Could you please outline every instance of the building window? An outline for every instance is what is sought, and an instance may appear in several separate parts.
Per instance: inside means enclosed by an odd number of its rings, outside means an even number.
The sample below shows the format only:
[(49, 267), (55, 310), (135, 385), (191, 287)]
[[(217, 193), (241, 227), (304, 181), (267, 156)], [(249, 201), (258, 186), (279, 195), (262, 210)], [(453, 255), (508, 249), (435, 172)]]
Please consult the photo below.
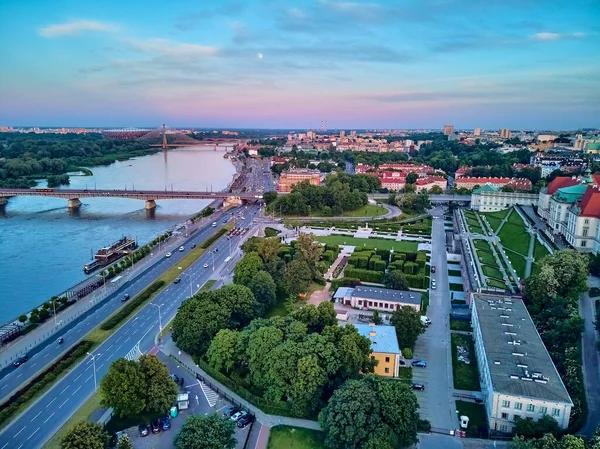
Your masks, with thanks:
[(532, 404), (528, 404), (527, 407), (527, 412), (534, 412), (535, 410), (535, 406)]
[(505, 432), (507, 431), (507, 426), (505, 425), (501, 425), (500, 427), (500, 431)]
[(556, 408), (555, 407), (552, 411), (552, 416), (557, 417), (561, 416), (560, 415), (560, 410)]
[(386, 363), (389, 363), (390, 361), (390, 357), (386, 357), (385, 360)]
[(386, 374), (389, 373), (389, 368), (385, 368), (385, 372)]
[(542, 414), (547, 414), (547, 407), (543, 406), (540, 406), (539, 411)]
[(503, 400), (502, 406), (504, 407), (508, 407), (506, 408), (510, 407), (510, 401), (506, 400)]
[(587, 242), (588, 241), (584, 240), (582, 241), (581, 242), (581, 247), (585, 247), (587, 246)]
[(520, 419), (520, 415), (516, 414), (513, 416), (513, 420), (514, 420), (516, 421), (519, 417)]
[(582, 234), (584, 237), (588, 236), (588, 232), (589, 228), (585, 227), (587, 228), (583, 228)]
[(509, 417), (508, 413), (502, 413), (501, 415), (502, 419), (508, 419), (508, 415)]
[(522, 403), (518, 402), (516, 402), (515, 405), (515, 407), (513, 407), (517, 410), (522, 410)]
[(589, 219), (587, 218), (585, 219), (584, 220), (584, 224), (589, 224)]

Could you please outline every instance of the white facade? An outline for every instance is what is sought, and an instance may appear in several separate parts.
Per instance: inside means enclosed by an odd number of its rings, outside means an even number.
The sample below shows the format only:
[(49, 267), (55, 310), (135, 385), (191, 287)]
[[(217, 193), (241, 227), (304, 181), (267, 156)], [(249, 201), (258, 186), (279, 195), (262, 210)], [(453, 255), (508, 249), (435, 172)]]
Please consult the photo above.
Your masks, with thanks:
[(538, 215), (540, 215), (543, 220), (547, 222), (549, 218), (550, 202), (552, 195), (547, 193), (547, 188), (542, 188), (539, 194), (537, 208)]
[(597, 252), (598, 243), (597, 239), (600, 220), (594, 217), (585, 217), (579, 216), (580, 211), (577, 206), (573, 206), (567, 211), (566, 218), (566, 223), (564, 227), (564, 236), (568, 243), (580, 252)]
[(537, 194), (533, 194), (514, 192), (506, 192), (499, 191), (495, 192), (490, 192), (472, 193), (471, 198), (471, 209), (483, 212), (493, 212), (509, 208), (515, 205), (530, 205), (534, 207), (538, 205), (539, 196)]
[(551, 198), (550, 200), (548, 218), (548, 225), (551, 229), (553, 234), (557, 234), (564, 235), (565, 231), (567, 216), (567, 212), (570, 205), (569, 203), (559, 201), (555, 198)]

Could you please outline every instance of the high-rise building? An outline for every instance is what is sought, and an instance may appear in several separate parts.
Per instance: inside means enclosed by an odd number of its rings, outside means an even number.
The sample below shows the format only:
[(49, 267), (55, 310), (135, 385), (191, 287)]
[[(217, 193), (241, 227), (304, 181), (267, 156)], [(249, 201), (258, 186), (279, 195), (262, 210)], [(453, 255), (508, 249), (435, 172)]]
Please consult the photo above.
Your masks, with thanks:
[(454, 132), (454, 126), (452, 125), (444, 125), (443, 131), (444, 135), (446, 135), (448, 136), (453, 134)]
[(307, 138), (313, 140), (311, 139), (315, 139), (316, 135), (314, 131), (308, 131), (307, 134)]
[(350, 136), (353, 138), (357, 137), (356, 136), (356, 132), (357, 131), (353, 130), (350, 132)]
[(511, 133), (510, 129), (504, 128), (502, 129), (500, 129), (499, 134), (500, 132), (500, 137), (504, 139), (510, 139), (511, 137)]
[(340, 132), (340, 138), (346, 137), (345, 136), (345, 132), (346, 131), (342, 130)]
[(481, 129), (479, 128), (475, 128), (474, 131), (474, 136), (480, 136), (481, 134)]

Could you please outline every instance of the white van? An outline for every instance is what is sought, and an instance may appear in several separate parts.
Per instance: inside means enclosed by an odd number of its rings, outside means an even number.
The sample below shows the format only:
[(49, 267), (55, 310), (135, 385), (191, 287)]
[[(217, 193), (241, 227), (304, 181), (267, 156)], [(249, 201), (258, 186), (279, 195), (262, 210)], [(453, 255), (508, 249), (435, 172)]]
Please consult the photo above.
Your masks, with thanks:
[(217, 227), (217, 222), (213, 222), (212, 227)]
[(426, 316), (423, 315), (419, 318), (421, 318), (421, 322), (424, 326), (428, 326), (431, 325), (431, 320)]

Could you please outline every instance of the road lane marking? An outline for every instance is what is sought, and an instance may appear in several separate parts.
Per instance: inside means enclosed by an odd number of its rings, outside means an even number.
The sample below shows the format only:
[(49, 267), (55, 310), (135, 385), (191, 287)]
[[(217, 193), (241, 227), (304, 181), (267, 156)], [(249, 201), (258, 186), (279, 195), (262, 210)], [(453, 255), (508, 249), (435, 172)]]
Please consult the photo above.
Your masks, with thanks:
[(41, 411), (39, 412), (38, 413), (38, 414), (34, 416), (30, 422), (32, 422), (43, 412)]
[(38, 430), (39, 432), (40, 427), (38, 427), (27, 439), (27, 441), (33, 437)]
[(90, 380), (93, 376), (94, 375), (90, 375), (85, 381), (86, 382)]
[(66, 387), (61, 391), (60, 395), (61, 395), (70, 387), (68, 386)]
[(82, 375), (84, 373), (82, 373), (74, 379), (74, 382), (78, 380)]
[(44, 358), (49, 356), (51, 354), (48, 353), (44, 355)]
[(59, 410), (68, 400), (67, 398), (59, 407)]
[(74, 395), (80, 390), (81, 386), (81, 385), (72, 393), (72, 397)]
[(14, 435), (13, 438), (15, 438), (24, 430), (25, 430), (26, 427), (24, 426), (25, 427), (21, 428), (21, 430)]
[(44, 424), (48, 422), (52, 417), (53, 415), (54, 417), (54, 411), (44, 422)]
[(18, 378), (22, 376), (22, 373), (21, 373), (17, 376), (15, 377)]
[(50, 406), (56, 399), (56, 397), (52, 399), (53, 400), (49, 402), (46, 406), (46, 408)]

